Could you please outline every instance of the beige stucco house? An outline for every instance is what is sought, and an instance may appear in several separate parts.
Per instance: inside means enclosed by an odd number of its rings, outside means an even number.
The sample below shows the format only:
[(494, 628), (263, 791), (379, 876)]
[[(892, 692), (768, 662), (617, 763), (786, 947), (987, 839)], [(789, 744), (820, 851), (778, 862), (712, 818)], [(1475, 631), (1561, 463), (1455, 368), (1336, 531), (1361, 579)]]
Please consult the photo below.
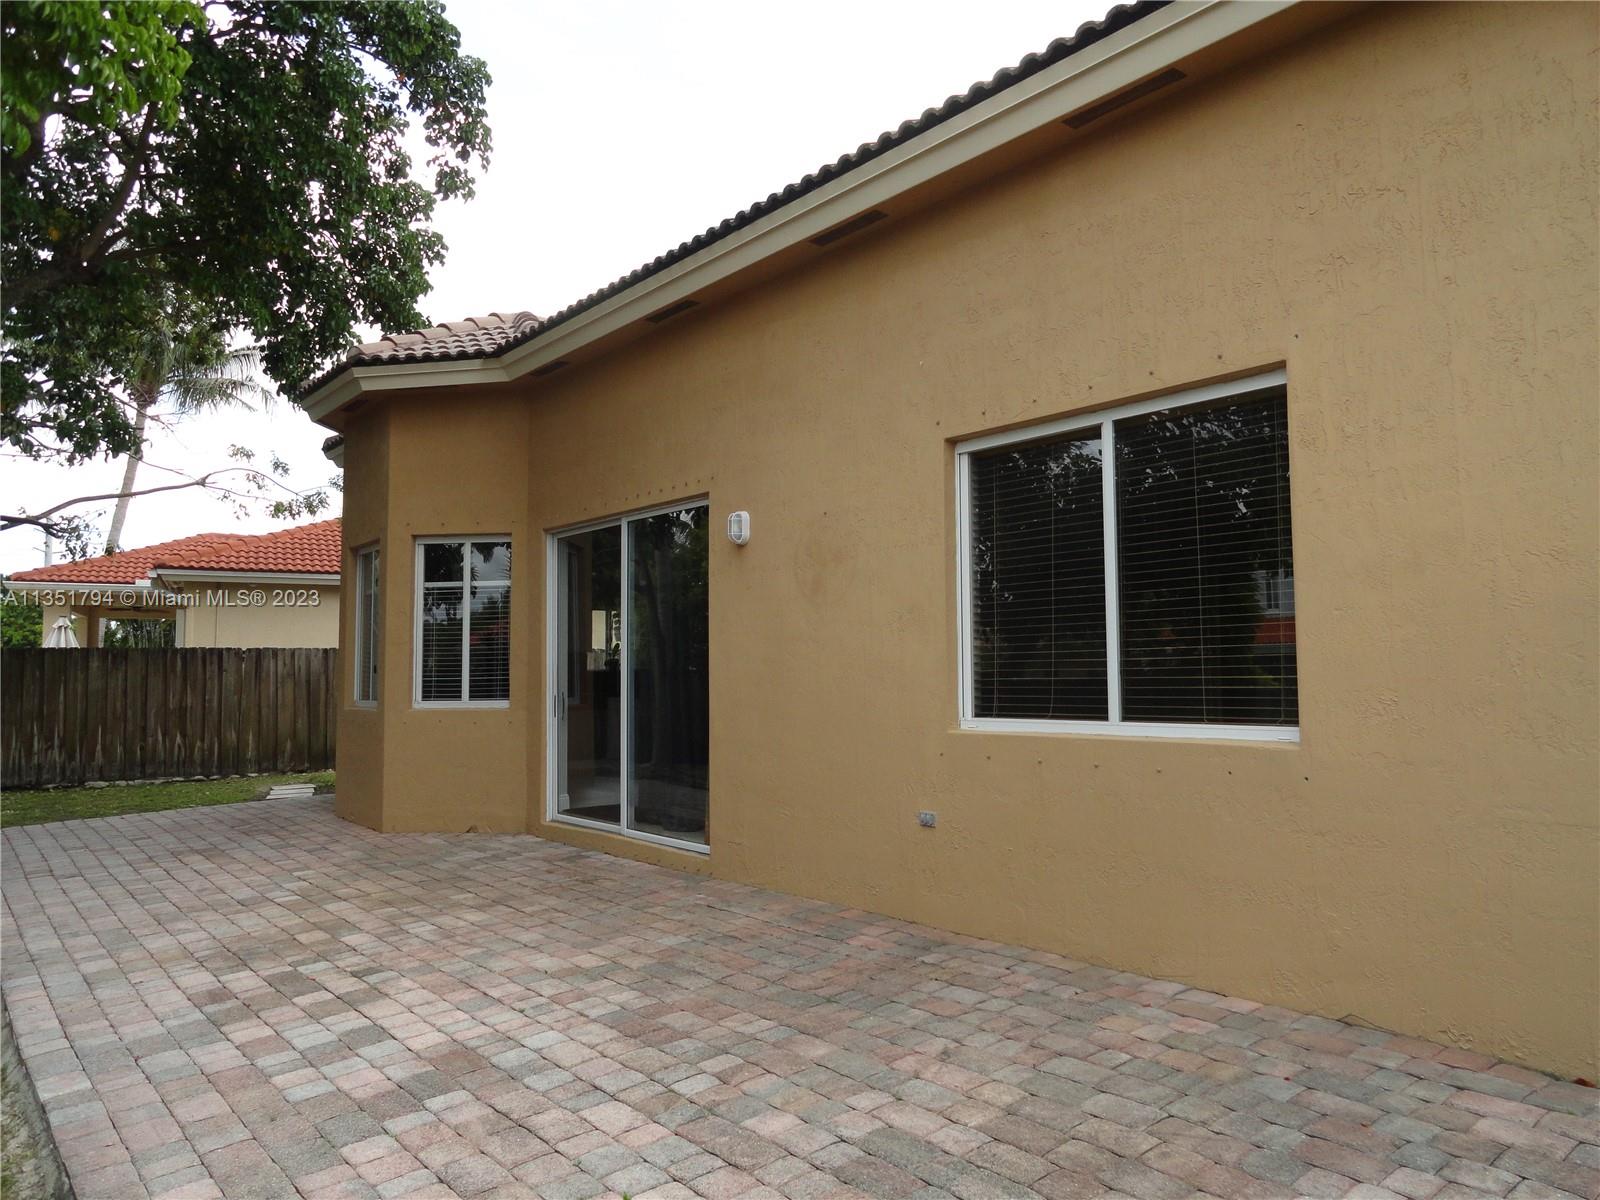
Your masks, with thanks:
[(346, 468), (343, 631), (338, 811), (380, 830), (515, 830), (1462, 1044), (1558, 1072), (1597, 1075), (1597, 410), (1597, 7), (1590, 5), (1326, 5), (1222, 2), (1127, 6), (551, 317), (499, 314), (372, 343), (309, 386), (304, 400)]
[(338, 645), (341, 547), (340, 520), (334, 519), (257, 535), (211, 533), (195, 535), (161, 544), (17, 572), (4, 580), (6, 589), (42, 605), (43, 628), (48, 631), (63, 617), (70, 618), (78, 646), (97, 647), (105, 620), (171, 620), (177, 647), (332, 647)]

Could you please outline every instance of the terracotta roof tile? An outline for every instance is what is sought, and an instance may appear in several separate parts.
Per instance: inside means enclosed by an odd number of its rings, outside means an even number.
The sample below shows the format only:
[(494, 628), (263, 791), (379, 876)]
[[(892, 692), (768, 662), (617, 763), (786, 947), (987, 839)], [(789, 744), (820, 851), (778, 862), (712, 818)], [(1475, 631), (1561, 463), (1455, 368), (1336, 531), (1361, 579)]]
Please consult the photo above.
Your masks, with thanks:
[(134, 583), (146, 579), (156, 569), (338, 574), (342, 556), (341, 522), (338, 518), (259, 535), (207, 533), (128, 551), (17, 572), (8, 576), (6, 581), (75, 583)]
[(304, 397), (354, 366), (488, 358), (527, 342), (734, 233), (1034, 75), (1165, 7), (1171, 0), (1136, 0), (1113, 7), (1103, 18), (1083, 24), (1069, 37), (1056, 39), (1042, 51), (1026, 56), (1022, 61), (916, 117), (756, 203), (555, 314), (541, 319), (530, 312), (495, 313), (410, 334), (391, 335), (353, 350), (344, 359), (300, 386), (297, 395)]
[(509, 343), (526, 329), (537, 326), (539, 319), (533, 312), (521, 311), (512, 313), (494, 313), (447, 323), (419, 331), (386, 335), (378, 341), (360, 345), (347, 354), (344, 365), (366, 365), (379, 362), (433, 361), (487, 356)]

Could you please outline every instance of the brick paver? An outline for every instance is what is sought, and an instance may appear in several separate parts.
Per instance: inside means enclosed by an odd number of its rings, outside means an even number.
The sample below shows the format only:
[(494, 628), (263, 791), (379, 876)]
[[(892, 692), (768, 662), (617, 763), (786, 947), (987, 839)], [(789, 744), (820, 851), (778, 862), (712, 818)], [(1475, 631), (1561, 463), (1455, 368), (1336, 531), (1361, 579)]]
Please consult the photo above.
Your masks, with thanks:
[(1480, 1055), (820, 903), (633, 863), (525, 836), (375, 834), (336, 819), (324, 797), (16, 828), (5, 832), (3, 993), (80, 1200), (162, 1197), (599, 1197), (959, 1197), (1401, 1196), (1421, 1200), (1483, 1195), (1538, 1200), (1600, 1196), (1600, 1116), (1594, 1092)]

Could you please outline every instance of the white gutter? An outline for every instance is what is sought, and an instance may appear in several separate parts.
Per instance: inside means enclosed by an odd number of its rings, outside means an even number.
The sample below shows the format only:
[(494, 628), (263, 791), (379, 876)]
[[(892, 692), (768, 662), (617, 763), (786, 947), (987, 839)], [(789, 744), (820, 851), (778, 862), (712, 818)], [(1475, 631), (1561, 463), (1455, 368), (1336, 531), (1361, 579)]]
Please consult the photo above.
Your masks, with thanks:
[(104, 582), (29, 580), (4, 580), (5, 589), (24, 594), (46, 594), (68, 598), (70, 603), (84, 603), (96, 606), (110, 604), (141, 606), (144, 598), (170, 596), (173, 592), (173, 585), (182, 583), (259, 584), (330, 587), (338, 587), (342, 577), (337, 573), (155, 569), (146, 578), (133, 582)]
[(508, 382), (581, 349), (640, 320), (1006, 144), (1113, 95), (1183, 59), (1226, 40), (1293, 7), (1296, 0), (1181, 0), (1078, 52), (838, 178), (499, 357), (448, 362), (388, 363), (350, 368), (311, 393), (303, 403), (312, 419), (322, 422), (360, 394), (391, 390)]
[(160, 607), (160, 604), (151, 605), (143, 598), (170, 596), (170, 589), (154, 586), (148, 578), (133, 582), (108, 581), (94, 582), (82, 581), (16, 580), (6, 579), (3, 586), (8, 590), (27, 595), (43, 594), (61, 598), (64, 604), (86, 604), (92, 606), (138, 607)]
[(157, 568), (150, 578), (164, 580), (170, 583), (187, 583), (192, 582), (268, 584), (338, 586), (341, 576), (334, 573), (203, 570)]

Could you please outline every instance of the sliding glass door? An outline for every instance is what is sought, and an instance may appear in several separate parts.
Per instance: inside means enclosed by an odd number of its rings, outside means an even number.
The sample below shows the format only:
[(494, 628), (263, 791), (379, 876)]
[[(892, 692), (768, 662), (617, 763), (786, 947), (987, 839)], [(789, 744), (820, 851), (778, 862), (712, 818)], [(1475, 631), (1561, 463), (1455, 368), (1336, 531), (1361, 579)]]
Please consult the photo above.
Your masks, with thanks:
[(647, 838), (705, 847), (708, 843), (708, 707), (707, 508), (701, 501), (561, 534), (552, 539), (553, 654), (552, 721), (552, 816)]
[(557, 771), (556, 812), (614, 826), (621, 822), (621, 667), (620, 660), (622, 567), (620, 529), (613, 526), (565, 536), (557, 541), (560, 655), (555, 695)]

